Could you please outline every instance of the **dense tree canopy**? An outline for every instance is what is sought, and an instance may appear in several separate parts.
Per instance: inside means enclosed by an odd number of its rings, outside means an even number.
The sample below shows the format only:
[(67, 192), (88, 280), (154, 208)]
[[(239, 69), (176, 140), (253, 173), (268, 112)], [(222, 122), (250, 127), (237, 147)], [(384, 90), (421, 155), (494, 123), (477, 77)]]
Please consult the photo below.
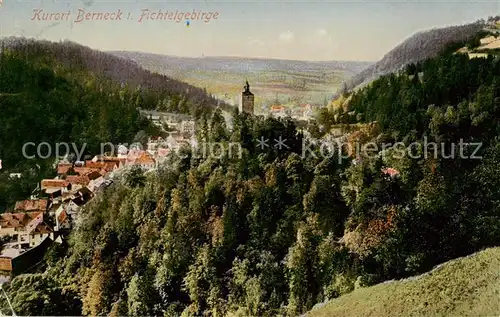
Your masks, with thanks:
[[(331, 147), (334, 155), (326, 157), (317, 146), (304, 152), (304, 138), (292, 121), (250, 117), (245, 114), (236, 114), (233, 130), (228, 130), (218, 111), (199, 117), (198, 140), (220, 143), (227, 148), (234, 142), (241, 144), (241, 155), (200, 156), (199, 149), (186, 149), (154, 172), (143, 175), (137, 170), (131, 170), (115, 185), (92, 200), (83, 213), (81, 226), (72, 232), (69, 245), (61, 255), (34, 274), (17, 276), (7, 287), (19, 315), (59, 314), (114, 315), (262, 316), (297, 315), (310, 309), (316, 303), (343, 295), (358, 287), (423, 272), (442, 262), (499, 243), (500, 229), (499, 196), (500, 159), (499, 124), (500, 64), (495, 58), (469, 60), (464, 56), (446, 54), (381, 78), (352, 96), (347, 109), (340, 109), (334, 116), (325, 112), (324, 117), (344, 123), (356, 122), (360, 128), (347, 140), (380, 145), (398, 142), (413, 148), (412, 156), (400, 154), (396, 148), (379, 149), (370, 155), (360, 154), (338, 161), (339, 147)], [(55, 312), (50, 305), (41, 307), (42, 299), (58, 297), (60, 310)], [(268, 148), (258, 147), (254, 140), (262, 138), (270, 140)], [(430, 155), (429, 142), (436, 142), (439, 155)], [(287, 146), (280, 149), (272, 142), (282, 136)], [(23, 300), (32, 289), (38, 294), (28, 301)], [(397, 173), (382, 172), (391, 169)]]
[[(204, 102), (215, 102), (200, 90), (186, 92), (190, 87), (157, 74), (152, 74), (125, 60), (72, 43), (60, 43), (40, 42), (23, 39), (7, 39), (1, 41), (0, 66), (0, 156), (2, 163), (0, 193), (0, 212), (11, 206), (16, 200), (27, 198), (40, 179), (49, 176), (53, 169), (51, 165), (57, 154), (76, 153), (83, 159), (85, 155), (101, 153), (101, 144), (110, 143), (114, 144), (135, 142), (134, 138), (139, 131), (146, 137), (160, 133), (146, 118), (141, 117), (137, 108), (189, 113), (198, 116), (204, 112)], [(23, 178), (14, 182), (7, 178), (10, 172), (22, 172)], [(137, 81), (139, 76), (142, 81), (142, 88)]]

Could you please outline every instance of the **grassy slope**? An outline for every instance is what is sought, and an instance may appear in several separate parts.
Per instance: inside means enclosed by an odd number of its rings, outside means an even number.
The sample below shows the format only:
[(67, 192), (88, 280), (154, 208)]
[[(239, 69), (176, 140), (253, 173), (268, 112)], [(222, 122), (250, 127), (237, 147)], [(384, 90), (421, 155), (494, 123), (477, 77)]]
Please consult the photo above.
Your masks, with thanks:
[(471, 256), (450, 261), (421, 276), (404, 280), (389, 282), (358, 290), (329, 302), (324, 306), (311, 311), (305, 316), (447, 316), (500, 316), (500, 247), (487, 249)]

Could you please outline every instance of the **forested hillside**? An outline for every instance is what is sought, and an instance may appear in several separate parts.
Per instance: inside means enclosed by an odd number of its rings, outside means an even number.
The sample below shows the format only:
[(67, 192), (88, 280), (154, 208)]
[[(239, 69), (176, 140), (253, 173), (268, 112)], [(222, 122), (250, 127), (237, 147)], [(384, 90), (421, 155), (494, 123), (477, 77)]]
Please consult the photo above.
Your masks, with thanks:
[(484, 28), (485, 22), (481, 20), (474, 23), (464, 25), (439, 28), (419, 32), (410, 37), (390, 51), (378, 62), (367, 68), (346, 82), (345, 89), (352, 89), (361, 84), (375, 79), (380, 76), (385, 75), (398, 70), (408, 64), (417, 63), (426, 59), (435, 57), (451, 44), (458, 43), (462, 46)]
[(174, 111), (189, 112), (189, 107), (179, 108), (179, 101), (183, 100), (185, 104), (214, 108), (218, 104), (222, 109), (231, 110), (228, 105), (208, 95), (202, 89), (176, 80), (170, 77), (151, 72), (141, 67), (131, 60), (93, 49), (73, 42), (67, 41), (56, 43), (48, 41), (22, 38), (7, 38), (3, 40), (7, 47), (22, 52), (32, 58), (53, 58), (67, 68), (73, 70), (89, 72), (96, 76), (104, 77), (118, 83), (125, 83), (132, 88), (141, 87), (153, 91), (160, 95), (168, 95), (173, 100), (167, 105), (162, 105), (165, 110)]
[[(101, 143), (132, 143), (140, 130), (155, 136), (159, 132), (145, 119), (140, 117), (137, 107), (189, 113), (196, 115), (209, 110), (215, 105), (214, 100), (198, 89), (188, 92), (181, 91), (190, 87), (163, 76), (152, 74), (125, 60), (72, 43), (54, 43), (11, 38), (3, 40), (0, 56), (0, 156), (2, 163), (0, 178), (0, 212), (11, 206), (15, 201), (29, 197), (41, 179), (52, 174), (56, 143), (67, 142), (72, 152), (83, 150), (82, 155), (99, 154)], [(26, 156), (35, 155), (37, 146), (46, 141), (52, 149), (48, 159), (33, 158), (29, 160), (23, 153), (23, 146), (28, 142), (34, 143), (27, 148)], [(8, 180), (11, 172), (21, 172), (24, 176), (18, 180)], [(40, 155), (47, 155), (47, 146)], [(62, 146), (61, 151), (67, 150)]]
[[(6, 287), (17, 315), (83, 315), (252, 316), (298, 315), (310, 309), (315, 304), (351, 292), (354, 288), (425, 272), (440, 263), (491, 246), (500, 245), (500, 138), (500, 79), (500, 61), (494, 58), (469, 61), (466, 56), (445, 54), (380, 79), (354, 95), (348, 108), (331, 115), (333, 122), (375, 123), (350, 136), (350, 143), (377, 144), (378, 148), (372, 155), (357, 153), (339, 162), (337, 154), (325, 157), (324, 151), (303, 148), (303, 138), (292, 122), (237, 115), (233, 132), (228, 132), (219, 110), (200, 117), (198, 135), (200, 142), (237, 142), (243, 145), (242, 157), (225, 155), (205, 157), (187, 148), (155, 173), (144, 175), (133, 169), (117, 184), (91, 202), (78, 229), (73, 232), (68, 246), (55, 247), (47, 257), (47, 262), (35, 272), (17, 277)], [(265, 139), (286, 139), (287, 148), (258, 148), (253, 141), (261, 136)], [(383, 145), (402, 141), (413, 150), (407, 156)], [(438, 153), (424, 152), (426, 142), (443, 142)], [(469, 144), (459, 149), (460, 142)]]

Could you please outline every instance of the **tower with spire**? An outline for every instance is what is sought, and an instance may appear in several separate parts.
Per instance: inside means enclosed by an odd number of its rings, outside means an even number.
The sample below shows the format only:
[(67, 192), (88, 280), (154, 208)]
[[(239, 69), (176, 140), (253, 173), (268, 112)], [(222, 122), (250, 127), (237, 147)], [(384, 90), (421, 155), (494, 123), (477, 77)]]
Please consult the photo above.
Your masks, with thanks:
[(239, 107), (239, 111), (240, 113), (245, 112), (252, 115), (254, 114), (254, 95), (250, 90), (250, 86), (247, 79), (246, 79), (246, 83), (244, 87), (243, 86), (244, 90), (242, 93), (240, 102)]

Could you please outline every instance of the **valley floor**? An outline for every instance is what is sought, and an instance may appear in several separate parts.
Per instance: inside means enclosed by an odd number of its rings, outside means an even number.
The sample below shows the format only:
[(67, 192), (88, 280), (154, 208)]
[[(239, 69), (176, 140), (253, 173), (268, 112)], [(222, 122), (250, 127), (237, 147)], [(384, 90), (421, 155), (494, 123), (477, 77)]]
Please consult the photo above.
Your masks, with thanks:
[(500, 316), (500, 247), (483, 250), (470, 256), (450, 261), (420, 276), (398, 281), (392, 281), (365, 288), (358, 289), (351, 293), (331, 301), (321, 307), (312, 310), (306, 316), (316, 317), (325, 316), (429, 316)]

